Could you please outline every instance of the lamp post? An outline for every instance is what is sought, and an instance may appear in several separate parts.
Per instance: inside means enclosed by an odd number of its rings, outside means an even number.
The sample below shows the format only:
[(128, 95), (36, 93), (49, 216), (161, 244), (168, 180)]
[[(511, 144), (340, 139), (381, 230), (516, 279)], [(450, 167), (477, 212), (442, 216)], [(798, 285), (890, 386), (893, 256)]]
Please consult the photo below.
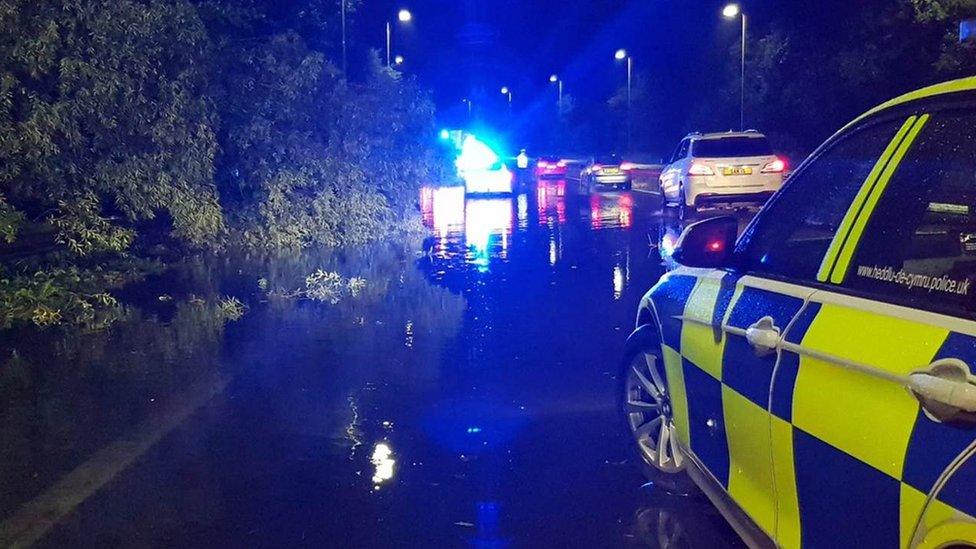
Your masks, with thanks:
[(512, 111), (512, 106), (513, 96), (512, 91), (507, 86), (503, 86), (500, 91), (502, 95), (507, 96), (508, 106), (508, 111), (510, 115)]
[[(388, 69), (391, 65), (391, 52), (392, 30), (392, 22), (388, 20), (386, 24), (386, 62)], [(400, 23), (408, 23), (412, 21), (412, 14), (407, 8), (401, 8), (397, 14), (397, 18)]]
[(404, 57), (401, 55), (396, 55), (394, 58), (394, 64), (400, 66), (398, 65), (402, 65), (405, 61)]
[(341, 43), (342, 65), (343, 74), (347, 73), (347, 53), (346, 30), (346, 0), (340, 0), (341, 22)]
[(561, 79), (556, 74), (552, 74), (549, 78), (549, 82), (557, 84), (557, 106), (562, 106), (563, 84)]
[(746, 42), (747, 44), (747, 17), (738, 4), (727, 4), (722, 12), (723, 16), (729, 19), (733, 19), (741, 15), (741, 52), (740, 75), (740, 130), (745, 130), (744, 117), (745, 89)]
[(632, 145), (632, 86), (633, 64), (633, 58), (629, 54), (626, 49), (621, 48), (615, 52), (614, 57), (617, 61), (626, 61), (627, 77), (627, 148), (629, 153)]
[(470, 99), (464, 98), (461, 100), (467, 107), (467, 108), (468, 117), (469, 121), (472, 115), (473, 106), (473, 102)]

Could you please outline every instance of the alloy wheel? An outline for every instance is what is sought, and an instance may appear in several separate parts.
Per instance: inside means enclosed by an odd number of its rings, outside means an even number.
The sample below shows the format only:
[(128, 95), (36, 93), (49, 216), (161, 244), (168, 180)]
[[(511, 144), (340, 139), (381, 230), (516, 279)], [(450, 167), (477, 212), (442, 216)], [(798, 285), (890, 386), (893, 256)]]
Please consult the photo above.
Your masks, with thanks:
[(677, 432), (673, 417), (673, 411), (663, 372), (663, 363), (657, 354), (642, 353), (637, 355), (631, 363), (628, 371), (625, 392), (625, 411), (632, 436), (643, 459), (657, 470), (666, 473), (677, 473), (684, 469), (684, 458), (677, 446), (676, 436)]

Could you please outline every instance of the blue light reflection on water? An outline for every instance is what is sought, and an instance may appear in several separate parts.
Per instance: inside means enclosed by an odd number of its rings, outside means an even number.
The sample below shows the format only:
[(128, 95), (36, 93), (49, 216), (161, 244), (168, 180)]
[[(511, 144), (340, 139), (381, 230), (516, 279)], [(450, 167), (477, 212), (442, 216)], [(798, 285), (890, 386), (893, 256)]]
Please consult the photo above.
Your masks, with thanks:
[[(489, 272), (494, 264), (508, 261), (514, 247), (519, 247), (520, 253), (532, 255), (554, 268), (562, 261), (567, 226), (575, 224), (597, 230), (615, 229), (628, 231), (633, 225), (633, 197), (628, 193), (610, 193), (588, 196), (578, 196), (567, 192), (568, 184), (563, 180), (542, 180), (512, 197), (484, 196), (468, 192), (464, 186), (423, 187), (419, 202), (424, 223), (434, 234), (427, 247), (431, 257), (440, 269), (453, 270), (464, 265), (478, 273)], [(529, 225), (544, 228), (545, 241), (526, 240), (526, 236), (538, 232)], [(615, 280), (614, 287), (619, 293), (620, 282)]]

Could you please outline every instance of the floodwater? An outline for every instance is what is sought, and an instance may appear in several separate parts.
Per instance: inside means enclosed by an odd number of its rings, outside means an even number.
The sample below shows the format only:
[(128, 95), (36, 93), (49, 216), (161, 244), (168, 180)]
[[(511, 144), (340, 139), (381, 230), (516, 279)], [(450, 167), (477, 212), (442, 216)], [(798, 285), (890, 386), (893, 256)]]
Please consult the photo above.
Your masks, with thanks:
[[(292, 257), (239, 256), (196, 259), (144, 280), (122, 293), (127, 312), (108, 329), (96, 333), (19, 331), (0, 334), (0, 425), (3, 441), (0, 457), (0, 543), (35, 543), (44, 547), (181, 546), (502, 547), (739, 546), (734, 533), (705, 499), (671, 496), (644, 484), (616, 410), (619, 361), (642, 294), (657, 280), (682, 226), (659, 211), (657, 196), (636, 192), (577, 195), (571, 182), (542, 181), (511, 197), (471, 198), (459, 187), (424, 188), (419, 201), (430, 236), (342, 253), (310, 253)], [(240, 319), (220, 306), (222, 296), (235, 296), (248, 307)]]

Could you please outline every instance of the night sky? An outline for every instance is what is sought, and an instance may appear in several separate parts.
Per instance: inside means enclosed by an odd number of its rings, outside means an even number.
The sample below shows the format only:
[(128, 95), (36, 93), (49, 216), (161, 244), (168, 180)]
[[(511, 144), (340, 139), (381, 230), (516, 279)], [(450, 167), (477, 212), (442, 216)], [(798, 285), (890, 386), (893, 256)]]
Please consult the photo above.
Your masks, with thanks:
[[(739, 22), (721, 17), (725, 0), (402, 0), (364, 0), (355, 23), (359, 49), (384, 46), (384, 20), (394, 20), (399, 7), (410, 8), (415, 20), (408, 25), (395, 24), (394, 52), (406, 56), (405, 72), (416, 74), (422, 83), (433, 91), (442, 124), (459, 125), (467, 112), (461, 98), (473, 98), (479, 118), (494, 126), (505, 125), (506, 100), (498, 90), (504, 85), (513, 90), (517, 125), (540, 119), (554, 108), (557, 90), (547, 79), (555, 72), (564, 80), (564, 92), (572, 96), (578, 108), (608, 99), (625, 80), (625, 67), (613, 59), (613, 51), (623, 46), (635, 57), (635, 71), (650, 71), (655, 96), (666, 102), (666, 111), (687, 112), (702, 102), (739, 100), (720, 96), (717, 90), (725, 74), (737, 68)], [(750, 37), (760, 37), (777, 20), (794, 19), (823, 27), (829, 35), (833, 4), (843, 4), (838, 0), (820, 2), (753, 0), (740, 3), (749, 15)]]

